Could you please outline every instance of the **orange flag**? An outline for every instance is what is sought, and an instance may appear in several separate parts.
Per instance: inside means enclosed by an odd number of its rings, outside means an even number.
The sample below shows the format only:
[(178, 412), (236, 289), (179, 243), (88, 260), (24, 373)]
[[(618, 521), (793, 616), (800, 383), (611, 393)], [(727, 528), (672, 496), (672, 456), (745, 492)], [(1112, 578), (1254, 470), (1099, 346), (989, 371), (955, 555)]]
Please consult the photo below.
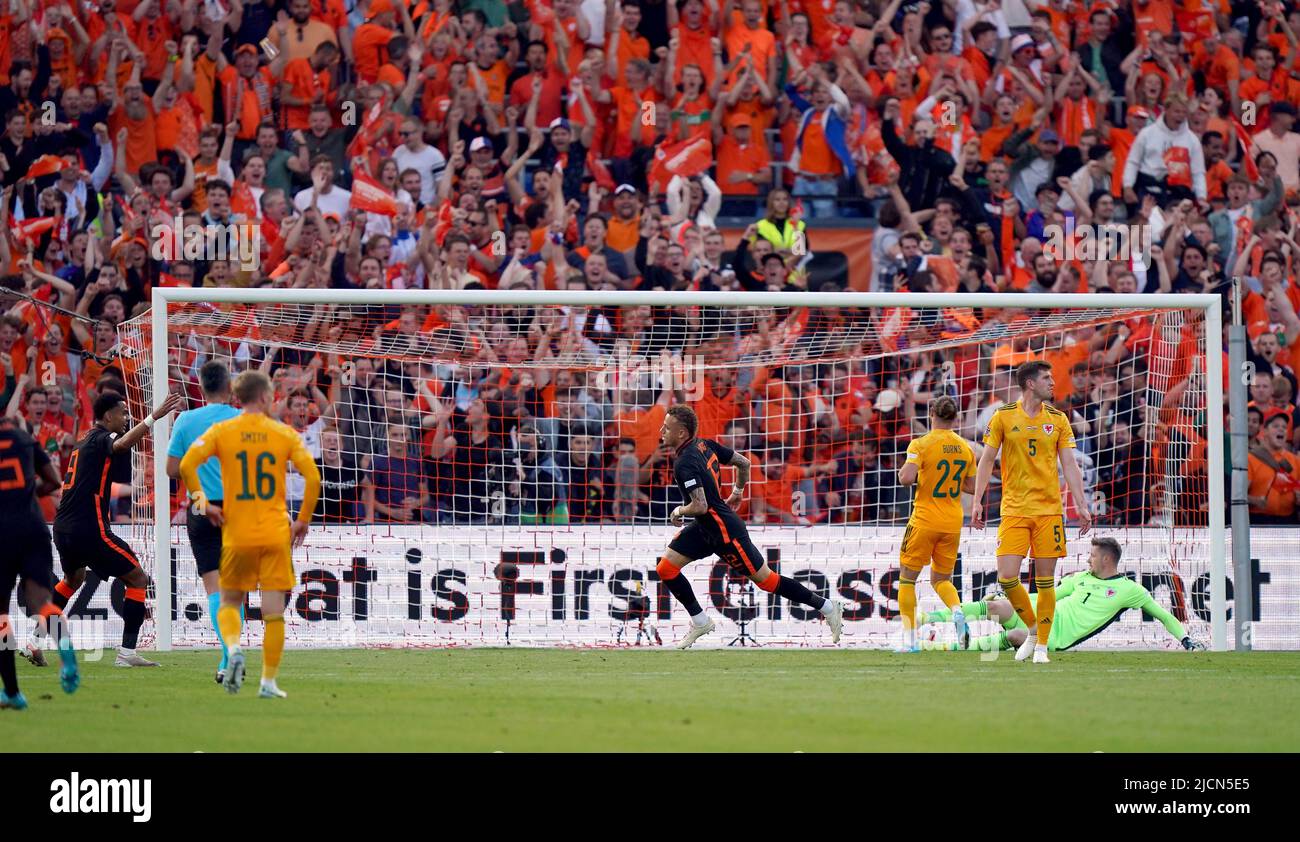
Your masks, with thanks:
[(399, 210), (397, 201), (391, 193), (378, 182), (363, 172), (357, 171), (354, 176), (350, 203), (350, 207), (388, 216), (396, 216)]
[(242, 214), (246, 219), (255, 220), (260, 216), (260, 210), (248, 184), (241, 179), (236, 179), (232, 186), (230, 201), (231, 208), (234, 213)]
[(20, 242), (25, 240), (34, 242), (43, 234), (53, 229), (57, 221), (55, 217), (39, 217), (17, 223), (12, 226), (13, 237)]
[(1253, 182), (1258, 181), (1260, 177), (1260, 173), (1254, 159), (1250, 154), (1252, 142), (1250, 135), (1240, 122), (1230, 114), (1229, 119), (1233, 128), (1234, 134), (1242, 153), (1243, 171), (1247, 178)]
[(26, 177), (32, 179), (51, 174), (57, 173), (65, 169), (66, 164), (61, 156), (51, 154), (47, 154), (39, 157), (33, 162), (28, 171)]
[(703, 137), (694, 137), (675, 143), (663, 145), (656, 149), (649, 179), (651, 187), (662, 192), (675, 174), (687, 179), (706, 171), (713, 162), (713, 147), (710, 139)]
[(434, 232), (435, 241), (440, 247), (446, 236), (451, 232), (452, 226), (452, 206), (450, 202), (443, 202), (439, 208), (435, 220)]
[(606, 189), (612, 193), (616, 187), (615, 181), (607, 168), (596, 155), (594, 150), (589, 150), (586, 162), (587, 170), (592, 176), (598, 186)]
[(877, 329), (881, 346), (888, 351), (897, 351), (899, 346), (899, 337), (905, 332), (913, 317), (911, 308), (889, 308), (880, 311)]
[(364, 117), (361, 128), (347, 148), (346, 153), (350, 158), (365, 156), (370, 151), (370, 147), (378, 140), (382, 133), (381, 120), (384, 116), (382, 101), (376, 103)]

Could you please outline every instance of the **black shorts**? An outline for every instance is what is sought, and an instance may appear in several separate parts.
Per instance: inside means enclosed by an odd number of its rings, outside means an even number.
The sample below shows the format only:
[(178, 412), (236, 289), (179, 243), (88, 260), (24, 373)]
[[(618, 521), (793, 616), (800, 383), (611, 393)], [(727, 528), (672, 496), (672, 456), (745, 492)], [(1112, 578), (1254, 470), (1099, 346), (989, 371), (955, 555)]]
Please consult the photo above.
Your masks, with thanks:
[[(196, 515), (191, 506), (187, 510), (186, 526), (188, 537), (193, 552), (199, 576), (219, 570), (222, 547), (222, 528), (213, 525), (206, 516)], [(219, 505), (221, 501), (211, 501)]]
[(724, 522), (710, 527), (698, 521), (689, 524), (680, 531), (669, 544), (669, 548), (692, 561), (712, 555), (716, 555), (738, 573), (748, 576), (757, 572), (765, 563), (765, 559), (749, 538), (742, 522), (738, 518), (732, 523)]
[(7, 613), (9, 596), (12, 592), (16, 580), (33, 581), (49, 589), (53, 584), (52, 566), (53, 562), (49, 531), (43, 524), (31, 524), (28, 528), (14, 529), (6, 525), (0, 525), (7, 530), (4, 536), (5, 549), (0, 558), (0, 596), (3, 600), (0, 604), (0, 614)]
[(105, 582), (112, 577), (121, 578), (140, 566), (139, 560), (126, 542), (110, 531), (62, 531), (55, 529), (54, 534), (54, 543), (59, 555), (62, 569), (65, 577), (87, 567), (95, 572)]

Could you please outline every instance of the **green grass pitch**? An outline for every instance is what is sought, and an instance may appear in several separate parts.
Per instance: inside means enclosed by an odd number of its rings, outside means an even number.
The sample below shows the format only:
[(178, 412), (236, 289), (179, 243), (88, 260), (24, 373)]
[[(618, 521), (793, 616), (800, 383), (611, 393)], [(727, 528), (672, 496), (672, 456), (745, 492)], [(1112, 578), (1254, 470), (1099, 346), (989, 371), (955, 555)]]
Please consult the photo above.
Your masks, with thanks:
[(38, 670), (19, 660), (19, 678), (31, 706), (26, 712), (0, 711), (0, 744), (11, 751), (524, 751), (1183, 751), (1300, 751), (1300, 653), (1063, 653), (1046, 667), (1013, 662), (1009, 652), (987, 663), (977, 653), (765, 650), (692, 651), (479, 649), (418, 651), (287, 651), (279, 683), (291, 696), (281, 701), (256, 698), (261, 653), (250, 651), (245, 689), (233, 698), (212, 681), (217, 657), (211, 652), (161, 652), (159, 669), (114, 669), (110, 651), (99, 662), (83, 663), (83, 687), (71, 698), (59, 691), (56, 666)]

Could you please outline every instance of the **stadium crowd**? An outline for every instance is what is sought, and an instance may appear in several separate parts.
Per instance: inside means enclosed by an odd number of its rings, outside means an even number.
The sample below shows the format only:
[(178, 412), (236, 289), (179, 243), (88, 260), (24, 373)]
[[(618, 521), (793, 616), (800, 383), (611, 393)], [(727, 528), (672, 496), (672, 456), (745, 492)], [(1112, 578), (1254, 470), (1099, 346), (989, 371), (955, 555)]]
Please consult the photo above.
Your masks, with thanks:
[[(117, 355), (120, 325), (147, 310), (152, 286), (733, 291), (759, 299), (766, 290), (1109, 292), (1228, 292), (1227, 277), (1242, 277), (1253, 364), (1251, 506), (1259, 520), (1296, 523), (1300, 488), (1295, 361), (1300, 303), (1294, 272), (1299, 194), (1300, 8), (1291, 3), (1192, 0), (921, 2), (870, 0), (360, 0), (105, 0), (73, 6), (58, 0), (12, 0), (0, 20), (2, 287), (0, 409), (19, 418), (64, 465), (96, 393), (134, 390), (132, 366)], [(1011, 368), (1039, 355), (1054, 363), (1058, 404), (1072, 413), (1093, 505), (1103, 523), (1193, 522), (1205, 517), (1204, 387), (1193, 323), (1166, 329), (1146, 316), (1054, 330), (1042, 313), (961, 308), (854, 312), (823, 309), (700, 314), (699, 309), (320, 307), (228, 316), (223, 330), (176, 330), (171, 351), (173, 386), (200, 401), (196, 372), (209, 357), (273, 374), (281, 418), (306, 434), (326, 477), (325, 519), (401, 522), (590, 522), (664, 517), (676, 502), (657, 432), (667, 404), (689, 399), (702, 417), (701, 433), (752, 455), (756, 487), (741, 514), (758, 522), (902, 522), (909, 501), (894, 479), (907, 439), (924, 427), (926, 401), (943, 391), (961, 398), (963, 435), (977, 441), (994, 408), (1015, 398)], [(820, 225), (844, 217), (872, 217), (871, 265), (811, 286)], [(626, 354), (709, 359), (701, 390), (689, 395), (646, 378), (614, 383), (600, 375)], [(1150, 234), (1149, 260), (1076, 258), (1052, 240), (1090, 225)], [(223, 250), (191, 253), (177, 241), (186, 226), (221, 227)], [(122, 485), (121, 519), (143, 491)], [(256, 245), (256, 261), (233, 259), (235, 243)]]

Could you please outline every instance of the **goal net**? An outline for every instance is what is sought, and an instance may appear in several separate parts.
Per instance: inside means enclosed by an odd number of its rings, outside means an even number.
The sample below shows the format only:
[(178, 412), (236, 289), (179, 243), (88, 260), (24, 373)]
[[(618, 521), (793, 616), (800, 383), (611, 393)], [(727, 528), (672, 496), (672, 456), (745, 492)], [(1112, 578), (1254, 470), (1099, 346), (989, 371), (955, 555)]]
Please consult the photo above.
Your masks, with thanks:
[[(1022, 361), (1045, 360), (1053, 367), (1057, 406), (1072, 418), (1087, 498), (1063, 492), (1069, 542), (1059, 575), (1086, 569), (1090, 546), (1073, 525), (1082, 506), (1093, 511), (1096, 533), (1117, 538), (1125, 551), (1120, 567), (1207, 643), (1223, 602), (1211, 570), (1222, 570), (1222, 445), (1219, 337), (1207, 348), (1208, 296), (955, 296), (783, 294), (453, 292), (349, 293), (326, 290), (220, 290), (211, 299), (166, 302), (166, 386), (201, 406), (197, 372), (208, 360), (268, 372), (276, 388), (275, 415), (300, 431), (323, 472), (323, 496), (308, 543), (293, 557), (299, 580), (287, 615), (290, 646), (655, 645), (680, 639), (688, 619), (658, 580), (654, 568), (676, 531), (667, 518), (680, 501), (659, 432), (667, 406), (685, 401), (697, 411), (701, 434), (747, 455), (755, 468), (740, 514), (772, 568), (846, 604), (844, 645), (886, 647), (897, 633), (898, 550), (911, 508), (911, 491), (896, 482), (908, 441), (927, 430), (927, 400), (947, 393), (961, 406), (959, 432), (977, 448), (994, 409), (1017, 398), (1012, 372)], [(128, 533), (158, 585), (167, 584), (153, 623), (164, 645), (203, 646), (214, 642), (184, 528), (184, 498), (176, 482), (158, 499), (153, 443), (138, 451)], [(710, 557), (685, 570), (703, 606), (727, 620), (713, 639), (720, 645), (747, 634), (763, 645), (821, 646), (830, 636), (817, 613), (758, 590)], [(999, 478), (995, 470), (985, 531), (964, 527), (955, 582), (964, 601), (994, 593)], [(156, 403), (153, 327), (148, 314), (120, 327), (120, 349), (134, 418)], [(1085, 646), (1175, 646), (1160, 625), (1130, 611)], [(302, 497), (302, 479), (291, 473), (286, 487), (291, 506)], [(925, 584), (918, 588), (922, 611), (942, 607)], [(1294, 618), (1275, 633), (1295, 640)], [(262, 624), (253, 621), (245, 633), (257, 644)]]

